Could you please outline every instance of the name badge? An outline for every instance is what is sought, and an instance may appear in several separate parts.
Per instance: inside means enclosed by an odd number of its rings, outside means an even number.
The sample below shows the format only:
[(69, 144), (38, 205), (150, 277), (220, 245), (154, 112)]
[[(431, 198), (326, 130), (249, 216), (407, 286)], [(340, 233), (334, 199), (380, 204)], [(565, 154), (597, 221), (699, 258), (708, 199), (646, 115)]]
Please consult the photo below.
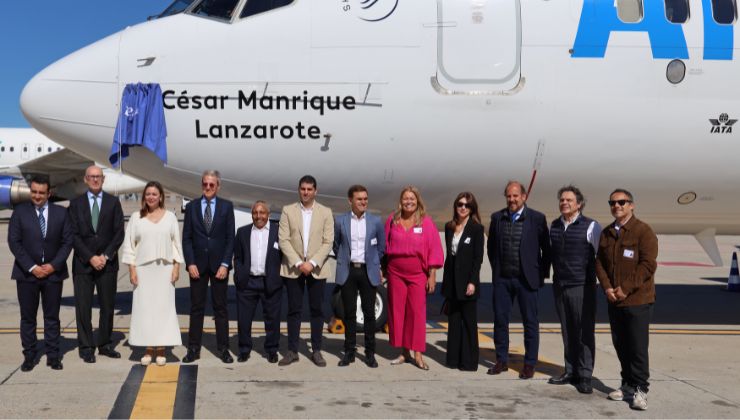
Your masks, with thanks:
[(634, 251), (629, 249), (625, 249), (623, 253), (623, 256), (627, 258), (634, 258)]
[(279, 246), (278, 242), (276, 242), (273, 244), (273, 248), (276, 250), (279, 250)]
[(464, 241), (465, 244), (470, 244), (471, 240), (470, 236), (469, 238), (468, 236)]
[(370, 245), (377, 245), (377, 238), (372, 238), (370, 242)]
[(422, 227), (414, 227), (413, 230), (414, 233), (417, 234), (421, 234), (422, 232)]

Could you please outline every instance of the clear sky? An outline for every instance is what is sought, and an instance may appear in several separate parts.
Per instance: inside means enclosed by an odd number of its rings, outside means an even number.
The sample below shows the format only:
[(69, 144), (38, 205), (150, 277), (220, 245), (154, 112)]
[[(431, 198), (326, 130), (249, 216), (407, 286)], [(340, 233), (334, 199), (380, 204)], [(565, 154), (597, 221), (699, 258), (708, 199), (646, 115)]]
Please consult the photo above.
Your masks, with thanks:
[(55, 61), (93, 42), (127, 27), (146, 20), (148, 16), (160, 14), (173, 0), (72, 0), (68, 1), (50, 0), (4, 0), (0, 12), (0, 127), (30, 127), (19, 110), (19, 97), (24, 85), (39, 71)]

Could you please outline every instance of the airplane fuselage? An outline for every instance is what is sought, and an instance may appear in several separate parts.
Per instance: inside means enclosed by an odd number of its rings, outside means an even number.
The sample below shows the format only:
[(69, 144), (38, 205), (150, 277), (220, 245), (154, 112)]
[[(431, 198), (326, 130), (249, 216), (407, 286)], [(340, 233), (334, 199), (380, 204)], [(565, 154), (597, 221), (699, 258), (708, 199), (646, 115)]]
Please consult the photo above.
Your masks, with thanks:
[[(739, 136), (727, 122), (740, 116), (740, 66), (734, 58), (737, 35), (730, 24), (717, 29), (705, 17), (707, 1), (691, 0), (691, 17), (684, 25), (667, 22), (660, 0), (645, 0), (644, 19), (633, 26), (611, 20), (616, 10), (581, 1), (401, 1), (387, 18), (371, 22), (357, 3), (340, 0), (297, 0), (293, 4), (251, 17), (226, 22), (184, 13), (129, 27), (50, 66), (30, 82), (23, 95), (24, 112), (35, 127), (69, 147), (100, 161), (109, 157), (122, 91), (127, 83), (152, 82), (161, 84), (168, 132), (166, 166), (147, 150), (136, 148), (122, 166), (140, 178), (160, 180), (170, 189), (191, 198), (200, 195), (200, 174), (204, 169), (217, 168), (224, 176), (223, 195), (246, 207), (259, 198), (273, 203), (273, 210), (296, 199), (297, 179), (309, 172), (319, 180), (319, 200), (341, 212), (348, 208), (345, 193), (351, 183), (368, 185), (372, 210), (386, 214), (395, 208), (402, 186), (417, 185), (437, 223), (449, 219), (455, 194), (468, 189), (476, 194), (484, 215), (504, 206), (503, 188), (509, 178), (528, 183), (538, 168), (529, 206), (557, 216), (556, 190), (565, 184), (578, 184), (590, 202), (584, 212), (606, 224), (611, 218), (606, 201), (613, 188), (627, 188), (635, 194), (637, 215), (664, 233), (695, 233), (710, 227), (727, 234), (740, 234), (737, 209), (740, 204)], [(676, 84), (667, 79), (668, 65), (675, 59), (685, 66), (685, 76)]]

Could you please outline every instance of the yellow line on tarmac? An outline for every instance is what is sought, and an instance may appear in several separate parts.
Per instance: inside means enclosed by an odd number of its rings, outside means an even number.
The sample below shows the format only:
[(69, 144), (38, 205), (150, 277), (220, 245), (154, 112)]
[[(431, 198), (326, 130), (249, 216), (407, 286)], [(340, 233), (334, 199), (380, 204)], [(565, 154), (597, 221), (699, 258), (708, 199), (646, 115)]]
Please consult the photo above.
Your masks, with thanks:
[(131, 419), (153, 419), (172, 418), (173, 413), (178, 382), (179, 370), (180, 366), (175, 364), (163, 366), (150, 365), (147, 369), (143, 379), (133, 408), (131, 414)]

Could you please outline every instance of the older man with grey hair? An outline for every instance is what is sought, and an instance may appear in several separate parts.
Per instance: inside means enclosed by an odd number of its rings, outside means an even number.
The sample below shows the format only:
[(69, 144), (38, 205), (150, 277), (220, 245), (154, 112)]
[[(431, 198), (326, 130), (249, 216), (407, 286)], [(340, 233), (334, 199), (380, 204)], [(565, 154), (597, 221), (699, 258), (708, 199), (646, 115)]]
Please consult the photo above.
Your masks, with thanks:
[(191, 363), (200, 358), (200, 352), (206, 299), (209, 281), (211, 288), (211, 297), (215, 319), (218, 357), (225, 363), (232, 363), (233, 359), (228, 349), (229, 343), (227, 296), (229, 271), (232, 263), (235, 229), (233, 203), (217, 196), (221, 183), (220, 172), (213, 170), (203, 172), (201, 183), (203, 194), (200, 199), (189, 202), (186, 207), (182, 238), (183, 253), (190, 279), (190, 290), (191, 304), (187, 354), (183, 359), (183, 363)]

